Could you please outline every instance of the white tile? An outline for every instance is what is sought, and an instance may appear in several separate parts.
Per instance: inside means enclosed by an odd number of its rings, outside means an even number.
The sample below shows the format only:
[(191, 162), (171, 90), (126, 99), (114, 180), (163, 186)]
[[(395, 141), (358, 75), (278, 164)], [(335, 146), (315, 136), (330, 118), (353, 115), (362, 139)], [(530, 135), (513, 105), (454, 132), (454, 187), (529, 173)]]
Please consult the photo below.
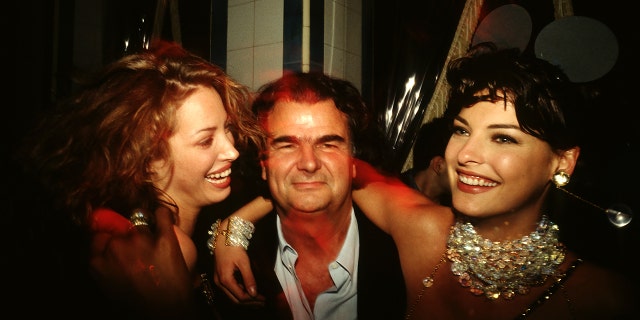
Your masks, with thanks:
[(257, 0), (255, 3), (255, 38), (254, 45), (257, 46), (275, 43), (283, 41), (284, 2), (283, 0)]
[(228, 0), (228, 7), (230, 7), (245, 4), (250, 2), (254, 2), (256, 0)]
[(254, 57), (253, 52), (253, 48), (245, 48), (243, 49), (233, 50), (227, 52), (227, 66), (226, 70), (229, 75), (237, 81), (251, 88), (253, 85), (253, 72), (254, 74), (253, 65)]
[(334, 2), (342, 6), (345, 6), (347, 1), (348, 0), (331, 0), (331, 2)]
[(344, 78), (344, 74), (345, 54), (344, 50), (324, 45), (324, 72), (335, 77)]
[(333, 35), (334, 17), (335, 5), (336, 7), (335, 1), (326, 0), (324, 4), (324, 31), (323, 40), (325, 45), (332, 45), (333, 41)]
[(248, 3), (228, 8), (228, 24), (227, 47), (227, 51), (245, 48), (253, 47), (254, 25), (254, 2)]
[(346, 6), (349, 10), (353, 10), (361, 14), (362, 12), (362, 0), (346, 0)]
[(355, 55), (347, 52), (346, 54), (345, 73), (345, 79), (351, 82), (361, 91), (362, 83), (362, 60), (361, 56)]
[(350, 9), (347, 9), (347, 17), (346, 44), (346, 51), (358, 55), (362, 55), (362, 17), (360, 13)]
[(346, 9), (343, 4), (340, 4), (333, 1), (327, 1), (325, 4), (324, 20), (325, 18), (324, 35), (325, 39), (324, 40), (325, 44), (342, 49), (346, 49), (346, 25), (345, 27), (346, 19)]
[(262, 85), (268, 82), (276, 79), (282, 76), (283, 70), (282, 71), (283, 57), (283, 42), (271, 44), (261, 46), (254, 47), (254, 66), (253, 85), (253, 89), (256, 90)]

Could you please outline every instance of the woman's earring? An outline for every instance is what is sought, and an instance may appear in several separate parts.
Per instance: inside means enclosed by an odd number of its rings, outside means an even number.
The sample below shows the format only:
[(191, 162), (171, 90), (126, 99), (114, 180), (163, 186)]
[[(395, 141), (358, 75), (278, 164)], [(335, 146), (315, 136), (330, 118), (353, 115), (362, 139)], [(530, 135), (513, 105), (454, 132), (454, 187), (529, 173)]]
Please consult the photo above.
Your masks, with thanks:
[(559, 188), (565, 186), (569, 183), (570, 179), (570, 175), (564, 171), (560, 170), (553, 175), (552, 180), (555, 185)]
[(609, 220), (615, 227), (623, 227), (631, 222), (633, 215), (631, 208), (624, 204), (613, 204), (610, 208), (606, 209), (595, 204), (561, 187), (568, 185), (571, 176), (563, 170), (560, 170), (553, 175), (552, 180), (558, 189), (567, 194), (606, 213)]

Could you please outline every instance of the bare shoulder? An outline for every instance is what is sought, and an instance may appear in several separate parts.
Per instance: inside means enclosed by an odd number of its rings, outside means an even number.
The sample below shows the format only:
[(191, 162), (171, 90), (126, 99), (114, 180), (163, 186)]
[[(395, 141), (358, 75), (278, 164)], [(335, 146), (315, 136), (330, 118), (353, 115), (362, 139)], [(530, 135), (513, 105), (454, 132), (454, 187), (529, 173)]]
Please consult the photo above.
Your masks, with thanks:
[(634, 281), (624, 274), (613, 269), (607, 268), (588, 261), (585, 261), (576, 268), (573, 274), (567, 282), (566, 287), (569, 299), (573, 301), (574, 308), (578, 318), (592, 318), (596, 317), (614, 319), (626, 319), (637, 318), (639, 313), (637, 305), (638, 297), (635, 288)]
[(455, 219), (451, 208), (436, 204), (425, 204), (423, 205), (415, 206), (409, 209), (403, 208), (404, 211), (399, 216), (402, 217), (397, 220), (393, 227), (398, 229), (402, 232), (393, 232), (393, 234), (416, 233), (423, 234), (430, 234), (442, 238), (443, 234), (448, 234), (449, 230)]
[(417, 259), (437, 262), (445, 249), (447, 239), (451, 226), (455, 220), (454, 215), (450, 208), (432, 203), (431, 205), (419, 206), (407, 212), (402, 213), (402, 218), (394, 221), (391, 234), (401, 254), (407, 254), (406, 259)]

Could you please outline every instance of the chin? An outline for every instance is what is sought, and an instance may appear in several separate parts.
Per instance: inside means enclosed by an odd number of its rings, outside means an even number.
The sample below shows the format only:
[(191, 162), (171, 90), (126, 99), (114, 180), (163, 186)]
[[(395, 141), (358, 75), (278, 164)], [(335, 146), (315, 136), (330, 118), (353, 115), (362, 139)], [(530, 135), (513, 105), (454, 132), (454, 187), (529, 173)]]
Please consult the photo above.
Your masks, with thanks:
[(204, 192), (204, 197), (206, 198), (206, 202), (209, 204), (213, 204), (218, 203), (224, 200), (230, 196), (231, 192), (231, 188), (229, 187), (221, 189), (215, 187), (213, 188), (209, 187)]
[(452, 206), (455, 212), (465, 214), (463, 215), (470, 216), (481, 216), (483, 212), (478, 212), (478, 209), (484, 209), (486, 205), (480, 204), (475, 204), (471, 201), (467, 200), (458, 200), (460, 201), (456, 201), (452, 202)]

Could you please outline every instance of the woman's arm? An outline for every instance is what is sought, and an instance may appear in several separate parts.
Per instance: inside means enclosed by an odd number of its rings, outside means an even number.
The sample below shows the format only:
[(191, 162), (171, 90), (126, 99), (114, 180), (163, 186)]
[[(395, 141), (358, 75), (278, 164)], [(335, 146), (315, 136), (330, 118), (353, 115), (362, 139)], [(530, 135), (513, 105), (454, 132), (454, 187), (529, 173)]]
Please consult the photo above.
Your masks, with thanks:
[(176, 318), (188, 319), (197, 318), (197, 311), (191, 274), (183, 257), (177, 236), (174, 230), (174, 222), (172, 213), (167, 207), (160, 207), (156, 212), (156, 227), (154, 232), (143, 226), (133, 227), (129, 220), (110, 210), (98, 210), (92, 214), (92, 232), (90, 269), (94, 278), (104, 291), (108, 295), (116, 302), (129, 306), (143, 318), (171, 319)]
[(437, 205), (417, 190), (411, 188), (402, 182), (399, 178), (384, 174), (366, 162), (356, 158), (356, 179), (354, 180), (353, 199), (371, 221), (383, 230), (393, 236), (394, 224), (399, 225), (403, 220), (401, 215), (419, 210), (423, 210), (427, 207), (431, 207)]
[[(271, 200), (260, 196), (254, 199), (223, 220), (218, 227), (218, 236), (215, 240), (216, 244), (213, 251), (214, 255), (214, 281), (216, 285), (224, 291), (231, 300), (237, 303), (257, 304), (261, 304), (263, 300), (258, 294), (255, 280), (251, 270), (249, 258), (244, 248), (240, 246), (229, 246), (225, 244), (226, 238), (223, 231), (227, 229), (231, 217), (237, 217), (252, 223), (257, 221), (272, 211), (273, 207)], [(240, 274), (242, 278), (242, 283), (237, 281), (235, 276), (236, 272)]]

